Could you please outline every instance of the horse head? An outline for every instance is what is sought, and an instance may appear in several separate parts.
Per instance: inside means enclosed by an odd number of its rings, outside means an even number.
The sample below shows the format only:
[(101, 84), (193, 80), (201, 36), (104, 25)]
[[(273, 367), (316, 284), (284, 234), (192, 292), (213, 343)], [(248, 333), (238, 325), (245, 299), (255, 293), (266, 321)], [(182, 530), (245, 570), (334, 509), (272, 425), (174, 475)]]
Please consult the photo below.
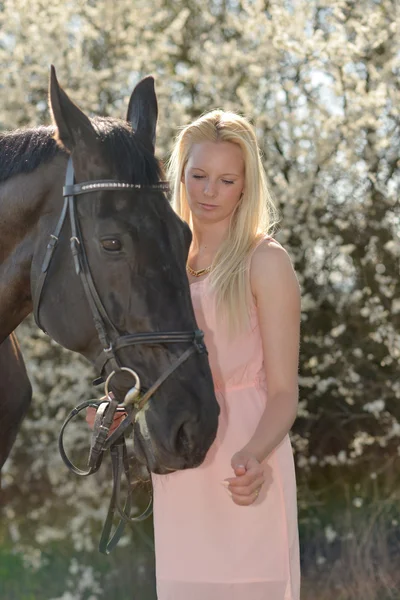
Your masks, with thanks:
[[(190, 228), (172, 210), (161, 183), (162, 170), (154, 154), (156, 124), (158, 111), (153, 77), (144, 78), (134, 89), (129, 102), (127, 121), (108, 118), (89, 118), (71, 100), (59, 84), (53, 67), (50, 82), (50, 102), (58, 145), (62, 151), (57, 169), (65, 174), (65, 159), (70, 158), (69, 178), (64, 189), (64, 207), (57, 227), (54, 210), (46, 210), (39, 224), (42, 239), (51, 239), (46, 252), (44, 243), (36, 243), (31, 272), (34, 307), (37, 319), (48, 334), (63, 346), (81, 354), (98, 367), (104, 379), (109, 377), (109, 388), (121, 403), (133, 385), (132, 372), (137, 375), (142, 395), (152, 388), (156, 380), (163, 379), (134, 419), (135, 454), (154, 472), (160, 473), (199, 465), (215, 437), (219, 412), (207, 357), (198, 334), (185, 267), (191, 236)], [(60, 209), (60, 184), (51, 187), (46, 205)]]

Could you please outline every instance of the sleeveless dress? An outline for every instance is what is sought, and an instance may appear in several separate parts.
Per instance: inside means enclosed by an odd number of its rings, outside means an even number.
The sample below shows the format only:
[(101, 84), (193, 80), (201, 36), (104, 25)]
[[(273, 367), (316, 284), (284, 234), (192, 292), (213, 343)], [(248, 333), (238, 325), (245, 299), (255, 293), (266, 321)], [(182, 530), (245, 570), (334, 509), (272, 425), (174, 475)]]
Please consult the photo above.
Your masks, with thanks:
[(246, 444), (252, 436), (268, 401), (261, 338), (258, 324), (256, 306), (252, 306), (249, 330), (231, 340), (215, 312), (214, 295), (207, 278), (190, 284), (197, 324), (204, 332), (217, 399), (221, 408), (217, 436), (201, 466), (165, 475), (152, 474), (154, 490), (154, 519), (157, 595), (158, 600), (300, 600), (300, 568), (295, 469), (290, 439), (288, 434), (263, 463), (265, 474), (265, 482), (256, 501), (249, 506), (237, 506), (220, 483), (226, 478), (234, 476), (231, 464), (231, 457)]

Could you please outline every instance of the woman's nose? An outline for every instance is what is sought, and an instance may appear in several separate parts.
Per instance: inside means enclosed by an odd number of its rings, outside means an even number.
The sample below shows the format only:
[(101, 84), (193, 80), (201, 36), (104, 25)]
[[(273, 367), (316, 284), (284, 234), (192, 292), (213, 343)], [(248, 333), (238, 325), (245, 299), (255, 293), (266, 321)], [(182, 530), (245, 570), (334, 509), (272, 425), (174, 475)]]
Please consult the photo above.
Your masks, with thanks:
[(215, 197), (216, 193), (216, 189), (215, 185), (209, 182), (208, 182), (205, 187), (204, 190), (204, 194), (209, 197)]

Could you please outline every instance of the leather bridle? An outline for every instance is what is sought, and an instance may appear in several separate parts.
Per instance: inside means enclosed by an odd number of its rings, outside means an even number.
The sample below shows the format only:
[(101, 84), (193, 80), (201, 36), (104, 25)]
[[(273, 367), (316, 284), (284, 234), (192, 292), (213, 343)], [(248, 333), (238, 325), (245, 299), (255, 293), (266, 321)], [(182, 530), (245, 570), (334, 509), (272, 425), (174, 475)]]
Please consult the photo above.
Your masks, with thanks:
[[(38, 326), (44, 331), (40, 323), (40, 306), (49, 267), (59, 240), (60, 235), (68, 213), (71, 227), (70, 245), (76, 274), (80, 276), (83, 287), (93, 318), (97, 333), (103, 349), (93, 362), (102, 377), (107, 362), (111, 364), (112, 371), (108, 377), (107, 382), (121, 369), (117, 354), (120, 349), (137, 344), (153, 344), (160, 343), (164, 344), (190, 342), (191, 346), (162, 374), (139, 401), (139, 408), (143, 407), (165, 379), (195, 352), (202, 353), (206, 352), (201, 329), (190, 332), (175, 331), (171, 332), (143, 332), (124, 335), (120, 335), (109, 317), (98, 293), (91, 273), (80, 229), (76, 208), (76, 196), (101, 191), (139, 190), (148, 189), (166, 191), (170, 188), (167, 182), (160, 182), (153, 184), (134, 184), (110, 180), (98, 180), (75, 184), (72, 159), (69, 158), (63, 195), (65, 199), (62, 211), (54, 233), (50, 235), (50, 239), (42, 265), (40, 274), (33, 298), (34, 304), (34, 317)], [(132, 394), (126, 394), (126, 404), (133, 401)], [(138, 388), (137, 379), (134, 390)]]
[[(40, 307), (49, 268), (56, 249), (61, 231), (68, 215), (71, 229), (70, 245), (76, 274), (80, 277), (102, 348), (94, 363), (100, 374), (98, 381), (102, 381), (106, 365), (110, 364), (111, 370), (105, 382), (105, 396), (102, 400), (85, 402), (74, 409), (63, 424), (59, 439), (59, 447), (62, 458), (68, 468), (78, 475), (87, 476), (97, 471), (101, 464), (104, 451), (110, 449), (112, 460), (114, 486), (108, 514), (100, 542), (100, 552), (109, 553), (121, 536), (125, 523), (144, 520), (151, 512), (151, 500), (143, 514), (137, 517), (130, 517), (130, 494), (124, 508), (120, 505), (120, 482), (123, 469), (129, 484), (133, 486), (130, 475), (124, 436), (132, 427), (132, 422), (136, 413), (144, 407), (154, 393), (169, 376), (194, 353), (208, 353), (203, 340), (204, 334), (198, 329), (191, 332), (174, 331), (170, 332), (143, 332), (124, 335), (120, 335), (109, 317), (96, 288), (91, 272), (80, 228), (76, 205), (76, 196), (102, 191), (141, 190), (148, 189), (166, 192), (169, 188), (168, 182), (160, 182), (153, 184), (135, 184), (110, 180), (97, 180), (75, 184), (72, 159), (69, 158), (63, 191), (64, 203), (57, 225), (49, 240), (36, 287), (33, 296), (33, 310), (36, 323), (45, 332), (40, 322)], [(144, 394), (140, 397), (140, 381), (136, 372), (129, 367), (121, 365), (118, 359), (118, 351), (123, 348), (138, 344), (166, 344), (190, 342), (189, 348), (165, 370)], [(74, 417), (89, 406), (98, 408), (92, 438), (87, 471), (81, 471), (69, 459), (64, 451), (63, 438), (65, 428)], [(134, 386), (130, 388), (121, 404), (118, 403), (108, 389), (111, 378), (120, 371), (128, 372), (135, 380)], [(113, 433), (108, 435), (116, 411), (123, 407), (127, 416)], [(120, 513), (121, 520), (111, 540), (108, 541), (115, 509)]]

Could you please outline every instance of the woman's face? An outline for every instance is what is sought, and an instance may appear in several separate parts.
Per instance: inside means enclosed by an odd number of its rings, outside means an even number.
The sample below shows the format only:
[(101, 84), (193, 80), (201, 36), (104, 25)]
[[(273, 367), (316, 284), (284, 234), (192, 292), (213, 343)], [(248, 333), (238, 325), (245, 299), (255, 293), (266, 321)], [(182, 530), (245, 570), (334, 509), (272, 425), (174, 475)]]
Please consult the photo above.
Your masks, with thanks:
[(210, 142), (206, 141), (193, 145), (190, 151), (188, 161), (185, 168), (183, 180), (185, 184), (189, 206), (194, 220), (214, 222), (230, 218), (239, 201), (244, 188), (245, 176), (245, 167), (242, 150), (238, 145), (230, 142)]

